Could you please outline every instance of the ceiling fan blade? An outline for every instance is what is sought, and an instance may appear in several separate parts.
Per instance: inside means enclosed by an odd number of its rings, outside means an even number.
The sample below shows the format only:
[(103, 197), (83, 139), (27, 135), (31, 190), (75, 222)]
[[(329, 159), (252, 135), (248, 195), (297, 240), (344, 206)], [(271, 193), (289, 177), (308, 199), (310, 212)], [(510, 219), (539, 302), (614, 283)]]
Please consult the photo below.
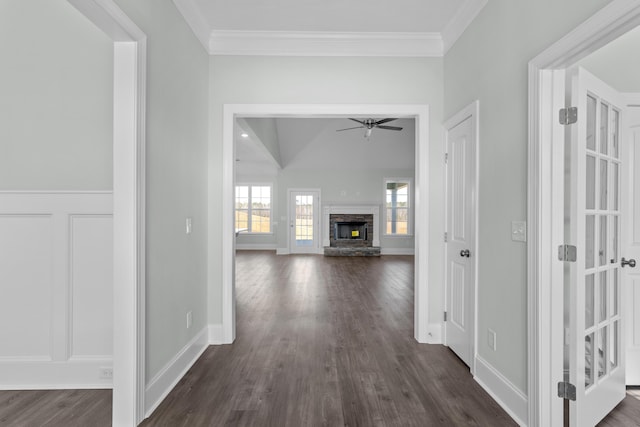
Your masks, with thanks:
[(378, 125), (390, 122), (398, 119), (396, 118), (387, 118), (375, 122), (376, 125)]
[(350, 130), (364, 128), (364, 126), (356, 126), (358, 127), (354, 127), (342, 129), (337, 130), (335, 130), (339, 132), (340, 131)]
[(357, 119), (351, 118), (348, 119), (351, 120), (361, 124), (361, 125), (365, 125), (366, 123), (363, 121)]
[(404, 128), (401, 127), (389, 126), (380, 125), (375, 127), (378, 127), (376, 128), (388, 130), (400, 131)]

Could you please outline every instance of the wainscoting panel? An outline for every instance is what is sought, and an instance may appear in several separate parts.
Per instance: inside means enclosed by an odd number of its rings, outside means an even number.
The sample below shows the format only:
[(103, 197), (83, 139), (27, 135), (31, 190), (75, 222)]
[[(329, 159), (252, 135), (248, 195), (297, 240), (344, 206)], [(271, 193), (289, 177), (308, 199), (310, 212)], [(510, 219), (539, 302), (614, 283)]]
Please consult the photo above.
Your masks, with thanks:
[(112, 365), (113, 317), (112, 265), (113, 261), (112, 194), (108, 192), (0, 192), (0, 333), (0, 389), (85, 388), (110, 388), (112, 383), (109, 373)]

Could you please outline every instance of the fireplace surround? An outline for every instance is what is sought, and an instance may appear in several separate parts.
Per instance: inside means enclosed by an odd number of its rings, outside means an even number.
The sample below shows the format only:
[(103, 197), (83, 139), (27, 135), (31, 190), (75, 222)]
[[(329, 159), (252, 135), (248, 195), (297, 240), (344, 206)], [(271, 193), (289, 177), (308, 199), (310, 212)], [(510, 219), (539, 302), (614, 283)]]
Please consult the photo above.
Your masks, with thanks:
[(324, 218), (323, 237), (324, 254), (328, 256), (380, 256), (379, 237), (379, 205), (357, 205), (353, 206), (337, 205), (330, 205), (323, 208), (323, 214)]

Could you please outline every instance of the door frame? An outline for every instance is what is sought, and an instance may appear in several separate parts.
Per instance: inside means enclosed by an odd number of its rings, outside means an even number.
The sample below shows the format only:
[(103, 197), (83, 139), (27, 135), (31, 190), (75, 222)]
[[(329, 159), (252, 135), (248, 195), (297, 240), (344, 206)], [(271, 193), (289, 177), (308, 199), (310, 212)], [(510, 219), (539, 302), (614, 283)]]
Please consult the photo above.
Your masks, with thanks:
[[(479, 189), (479, 113), (480, 106), (479, 100), (476, 100), (445, 121), (444, 126), (445, 131), (444, 152), (448, 154), (448, 144), (450, 131), (459, 124), (470, 118), (472, 122), (474, 153), (473, 159), (474, 165), (474, 175), (473, 173), (474, 184), (472, 188), (473, 193), (472, 200), (472, 219), (474, 226), (473, 234), (474, 244), (472, 250), (473, 263), (471, 268), (473, 289), (471, 293), (472, 298), (470, 305), (471, 314), (470, 319), (471, 324), (470, 329), (472, 333), (471, 342), (471, 363), (470, 370), (473, 376), (476, 370), (477, 342), (478, 333), (477, 328), (477, 290), (478, 264), (479, 254), (478, 233), (479, 217), (478, 213)], [(445, 169), (445, 198), (444, 208), (445, 230), (449, 232), (448, 213), (448, 162)], [(445, 249), (445, 261), (444, 275), (445, 279), (444, 300), (445, 311), (448, 306), (449, 283), (447, 271), (448, 265), (447, 252)], [(447, 330), (448, 322), (444, 322), (444, 344), (447, 345)]]
[(118, 302), (114, 304), (113, 389), (112, 426), (136, 426), (143, 420), (145, 415), (145, 247), (145, 191), (146, 91), (147, 36), (117, 5), (113, 0), (67, 0), (71, 5), (113, 40), (114, 47), (113, 166), (114, 300)]
[(322, 241), (322, 214), (320, 209), (321, 203), (321, 189), (317, 188), (289, 188), (287, 191), (287, 217), (288, 221), (287, 230), (287, 246), (289, 254), (294, 254), (291, 242), (292, 238), (291, 233), (291, 222), (293, 219), (291, 213), (292, 206), (291, 205), (291, 197), (293, 193), (306, 192), (317, 192), (318, 196), (318, 200), (317, 207), (314, 207), (314, 215), (317, 208), (317, 218), (314, 217), (318, 224), (314, 233), (314, 243), (316, 244), (313, 248), (314, 252), (303, 252), (306, 253), (312, 253), (321, 254), (320, 242)]
[(233, 343), (236, 334), (235, 295), (235, 244), (234, 211), (235, 162), (233, 133), (235, 119), (246, 117), (347, 117), (361, 115), (414, 118), (416, 122), (415, 153), (415, 263), (414, 286), (414, 338), (421, 343), (432, 343), (439, 342), (440, 336), (429, 330), (429, 308), (428, 304), (429, 282), (429, 212), (428, 208), (429, 190), (429, 106), (422, 104), (225, 104), (223, 108), (222, 177), (222, 327), (220, 344)]
[(558, 110), (564, 107), (565, 69), (640, 24), (640, 4), (633, 0), (614, 0), (568, 34), (547, 48), (529, 62), (528, 89), (529, 98), (528, 207), (528, 269), (527, 273), (528, 293), (528, 425), (563, 426), (563, 400), (557, 397), (557, 383), (563, 380), (563, 347), (564, 339), (563, 326), (562, 286), (557, 285), (563, 283), (563, 264), (557, 260), (557, 247), (564, 243), (563, 215), (564, 211), (564, 129), (558, 122)]

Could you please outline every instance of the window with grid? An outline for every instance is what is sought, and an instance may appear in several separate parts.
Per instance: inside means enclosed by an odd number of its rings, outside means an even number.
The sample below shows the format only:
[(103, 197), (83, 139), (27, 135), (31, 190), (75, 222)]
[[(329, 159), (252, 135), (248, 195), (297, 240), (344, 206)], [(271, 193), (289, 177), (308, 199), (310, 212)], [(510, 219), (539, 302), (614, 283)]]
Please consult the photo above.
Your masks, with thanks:
[(409, 217), (410, 215), (410, 195), (411, 187), (409, 179), (387, 179), (385, 182), (385, 234), (390, 235), (407, 235), (411, 234)]
[(271, 203), (272, 189), (271, 185), (260, 184), (262, 185), (237, 185), (235, 195), (235, 224), (236, 232), (261, 233), (271, 233)]

